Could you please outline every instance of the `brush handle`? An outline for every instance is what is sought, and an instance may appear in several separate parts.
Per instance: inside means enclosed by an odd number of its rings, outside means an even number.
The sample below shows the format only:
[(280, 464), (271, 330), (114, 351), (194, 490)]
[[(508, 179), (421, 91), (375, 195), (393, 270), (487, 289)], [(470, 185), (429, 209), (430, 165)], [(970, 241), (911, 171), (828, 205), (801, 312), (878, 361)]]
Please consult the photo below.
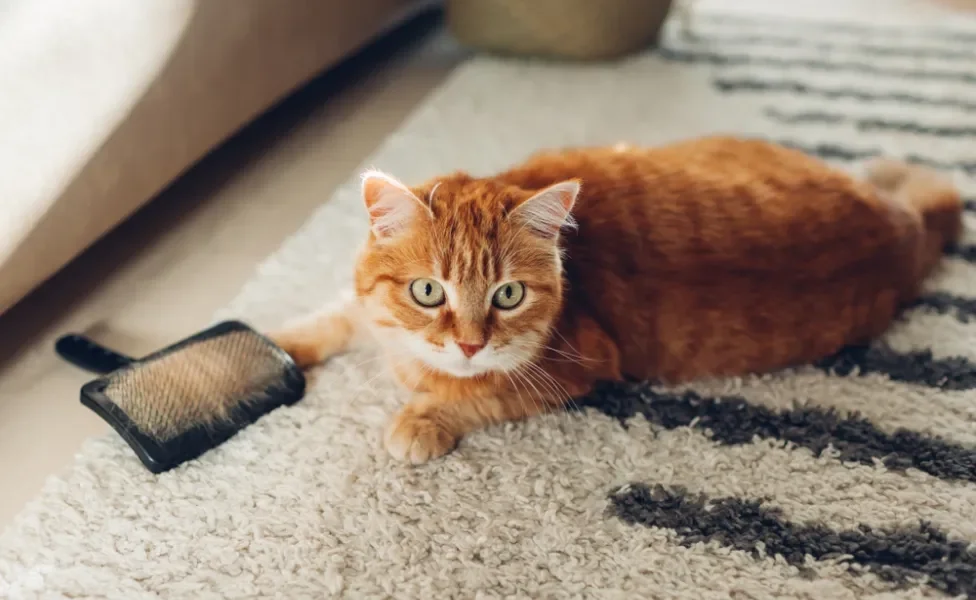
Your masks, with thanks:
[(56, 352), (66, 361), (88, 371), (99, 374), (108, 374), (131, 363), (134, 359), (114, 351), (101, 345), (87, 337), (79, 334), (67, 334), (58, 339), (55, 345)]

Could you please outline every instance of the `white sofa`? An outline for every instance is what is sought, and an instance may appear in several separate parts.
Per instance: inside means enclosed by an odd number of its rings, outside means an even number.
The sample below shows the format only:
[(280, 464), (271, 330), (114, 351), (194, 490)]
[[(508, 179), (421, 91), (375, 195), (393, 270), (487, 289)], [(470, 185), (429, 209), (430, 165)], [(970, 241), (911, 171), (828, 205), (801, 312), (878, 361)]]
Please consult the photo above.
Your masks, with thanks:
[(79, 0), (11, 0), (0, 3), (0, 154), (4, 160), (0, 183), (0, 314), (157, 193), (212, 148), (297, 87), (405, 19), (433, 3), (423, 0)]

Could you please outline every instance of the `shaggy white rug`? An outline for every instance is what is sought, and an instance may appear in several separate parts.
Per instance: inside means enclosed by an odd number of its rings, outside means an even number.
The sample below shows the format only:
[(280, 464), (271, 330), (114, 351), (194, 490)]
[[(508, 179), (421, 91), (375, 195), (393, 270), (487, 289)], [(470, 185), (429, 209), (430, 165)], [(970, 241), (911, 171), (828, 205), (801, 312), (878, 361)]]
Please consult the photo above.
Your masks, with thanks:
[[(453, 597), (911, 598), (950, 595), (976, 596), (976, 324), (976, 231), (971, 229), (965, 244), (953, 250), (920, 304), (877, 346), (845, 351), (817, 366), (761, 377), (699, 383), (677, 391), (640, 384), (611, 386), (581, 401), (584, 410), (503, 426), (466, 438), (456, 453), (416, 469), (391, 461), (381, 447), (380, 433), (402, 399), (368, 354), (340, 358), (313, 372), (306, 400), (271, 414), (198, 461), (157, 477), (148, 474), (118, 438), (93, 439), (0, 538), (0, 597), (222, 598)], [(540, 147), (629, 141), (647, 144), (713, 132), (739, 132), (788, 142), (849, 168), (880, 150), (944, 168), (972, 198), (976, 184), (976, 25), (912, 2), (794, 2), (699, 3), (694, 40), (670, 33), (663, 49), (611, 65), (574, 66), (477, 58), (464, 65), (370, 161), (412, 182), (457, 167), (484, 174), (504, 167)], [(268, 260), (234, 303), (220, 314), (267, 327), (331, 299), (350, 279), (350, 259), (366, 229), (353, 176), (307, 225)], [(806, 19), (776, 17), (787, 5)]]

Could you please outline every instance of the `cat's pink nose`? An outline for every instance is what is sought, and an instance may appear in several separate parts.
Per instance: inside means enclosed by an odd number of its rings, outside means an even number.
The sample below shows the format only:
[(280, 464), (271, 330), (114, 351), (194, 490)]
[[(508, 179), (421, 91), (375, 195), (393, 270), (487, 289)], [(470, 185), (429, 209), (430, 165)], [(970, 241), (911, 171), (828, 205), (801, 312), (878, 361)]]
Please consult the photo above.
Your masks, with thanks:
[(458, 342), (457, 344), (458, 346), (466, 357), (470, 358), (476, 354), (482, 349), (484, 348), (486, 344), (482, 342), (482, 343), (471, 344)]

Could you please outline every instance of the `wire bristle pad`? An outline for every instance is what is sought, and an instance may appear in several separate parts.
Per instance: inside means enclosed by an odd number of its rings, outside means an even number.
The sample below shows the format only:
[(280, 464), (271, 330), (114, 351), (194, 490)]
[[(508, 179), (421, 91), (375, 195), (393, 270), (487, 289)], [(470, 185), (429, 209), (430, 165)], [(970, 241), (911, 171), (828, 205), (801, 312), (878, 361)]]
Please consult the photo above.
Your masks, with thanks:
[(234, 409), (245, 404), (260, 401), (286, 377), (287, 364), (273, 346), (259, 335), (245, 331), (233, 331), (195, 342), (174, 351), (113, 373), (104, 392), (132, 421), (143, 433), (159, 442), (165, 442), (197, 426), (207, 427), (234, 419)]

